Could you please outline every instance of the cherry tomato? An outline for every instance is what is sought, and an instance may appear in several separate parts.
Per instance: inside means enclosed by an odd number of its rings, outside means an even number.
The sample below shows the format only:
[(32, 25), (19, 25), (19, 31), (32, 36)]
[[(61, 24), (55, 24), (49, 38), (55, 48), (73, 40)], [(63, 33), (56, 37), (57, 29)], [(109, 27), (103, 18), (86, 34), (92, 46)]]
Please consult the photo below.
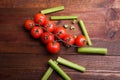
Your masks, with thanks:
[(31, 29), (31, 33), (32, 37), (37, 39), (40, 38), (41, 34), (43, 33), (43, 29), (40, 27), (36, 26)]
[(54, 35), (48, 32), (44, 32), (43, 34), (42, 32), (41, 39), (44, 44), (50, 43), (48, 42), (54, 41)]
[(46, 21), (44, 25), (44, 28), (47, 30), (45, 31), (53, 32), (55, 28), (55, 23), (52, 21)]
[(68, 34), (64, 36), (63, 39), (65, 42), (65, 44), (66, 46), (73, 45), (75, 41), (75, 39), (73, 35)]
[(49, 42), (47, 45), (47, 50), (52, 54), (57, 54), (60, 50), (60, 43), (56, 41), (51, 41), (53, 42)]
[(81, 35), (77, 36), (77, 38), (75, 40), (75, 44), (78, 46), (85, 46), (87, 43), (87, 41), (85, 37), (86, 36)]
[(55, 28), (57, 29), (54, 30), (54, 34), (59, 38), (61, 39), (66, 35), (66, 31), (63, 27), (59, 26)]
[(36, 23), (42, 25), (46, 22), (46, 16), (43, 14), (37, 13), (34, 17), (35, 24)]
[(29, 19), (25, 21), (24, 26), (26, 30), (31, 30), (35, 25), (35, 24), (33, 20), (29, 20)]

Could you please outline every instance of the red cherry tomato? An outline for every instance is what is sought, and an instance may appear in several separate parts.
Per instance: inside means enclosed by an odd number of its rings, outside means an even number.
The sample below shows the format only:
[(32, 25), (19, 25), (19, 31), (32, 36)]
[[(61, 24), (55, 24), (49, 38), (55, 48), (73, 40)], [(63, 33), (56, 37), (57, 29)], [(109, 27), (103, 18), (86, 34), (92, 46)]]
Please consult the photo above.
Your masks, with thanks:
[(62, 39), (66, 34), (66, 31), (63, 27), (59, 26), (60, 27), (56, 27), (55, 31), (54, 29), (54, 33), (58, 38)]
[(63, 39), (65, 42), (66, 47), (67, 45), (70, 46), (68, 45), (73, 45), (75, 41), (75, 39), (73, 35), (68, 34), (64, 36)]
[(60, 43), (55, 41), (51, 41), (53, 42), (49, 42), (47, 45), (47, 50), (52, 54), (57, 54), (60, 50)]
[(35, 23), (42, 25), (46, 22), (46, 16), (43, 14), (41, 14), (39, 13), (35, 15), (34, 18)]
[(43, 29), (40, 27), (36, 26), (31, 29), (31, 33), (32, 37), (37, 39), (40, 38), (41, 34), (43, 33)]
[(44, 25), (45, 30), (51, 32), (53, 32), (55, 28), (55, 23), (52, 21), (46, 21)]
[(77, 38), (75, 40), (75, 44), (78, 46), (85, 46), (87, 43), (87, 41), (85, 37), (86, 36), (81, 35), (77, 36)]
[(29, 19), (25, 21), (24, 26), (26, 30), (31, 30), (35, 25), (35, 24), (33, 20), (29, 20)]
[(50, 43), (48, 42), (54, 41), (54, 35), (48, 32), (44, 32), (43, 34), (42, 32), (41, 39), (44, 44)]

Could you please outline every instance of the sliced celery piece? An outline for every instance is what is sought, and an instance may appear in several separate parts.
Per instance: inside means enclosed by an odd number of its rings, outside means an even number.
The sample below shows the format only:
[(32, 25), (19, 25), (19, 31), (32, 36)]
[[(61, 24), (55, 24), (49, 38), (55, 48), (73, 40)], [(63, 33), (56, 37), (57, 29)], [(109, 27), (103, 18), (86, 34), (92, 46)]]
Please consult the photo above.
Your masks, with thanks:
[(80, 47), (82, 48), (78, 48), (78, 53), (83, 54), (99, 54), (106, 55), (107, 53), (107, 48), (101, 48), (89, 47)]
[(48, 62), (48, 63), (55, 71), (61, 75), (61, 77), (65, 78), (63, 79), (66, 80), (71, 80), (71, 79), (60, 67), (56, 64), (54, 62), (51, 58)]
[(73, 19), (77, 19), (79, 17), (75, 16), (51, 16), (51, 20), (66, 20)]
[(79, 22), (80, 28), (81, 26), (82, 31), (86, 38), (89, 46), (92, 46), (92, 43), (87, 31), (84, 24), (82, 20), (80, 20)]
[(83, 72), (85, 72), (86, 68), (82, 66), (79, 65), (67, 60), (60, 57), (58, 57), (57, 60), (57, 62), (64, 65), (77, 70)]
[(43, 10), (41, 10), (42, 15), (43, 14), (46, 14), (58, 11), (63, 10), (64, 10), (64, 6), (59, 6), (57, 7), (50, 8)]
[[(50, 67), (49, 67), (47, 71), (45, 73), (41, 79), (42, 80), (48, 80), (48, 79), (54, 70)], [(58, 62), (54, 61), (55, 64), (58, 64)]]

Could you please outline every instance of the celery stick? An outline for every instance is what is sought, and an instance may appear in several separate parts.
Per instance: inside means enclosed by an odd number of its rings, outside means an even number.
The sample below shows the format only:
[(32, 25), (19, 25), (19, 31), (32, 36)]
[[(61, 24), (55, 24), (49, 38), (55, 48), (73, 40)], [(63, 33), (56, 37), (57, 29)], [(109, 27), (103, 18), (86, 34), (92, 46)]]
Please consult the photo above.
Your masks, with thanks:
[(52, 73), (53, 71), (53, 70), (50, 66), (47, 71), (45, 73), (41, 79), (42, 80), (48, 80), (48, 79)]
[(66, 80), (71, 80), (71, 79), (60, 67), (56, 64), (54, 62), (51, 58), (48, 62), (49, 65), (57, 72)]
[(82, 48), (78, 48), (78, 53), (83, 54), (101, 54), (106, 55), (107, 53), (107, 48), (100, 48), (88, 47), (80, 47)]
[[(50, 66), (47, 71), (45, 73), (41, 79), (42, 80), (48, 80), (48, 79), (52, 73), (53, 71), (53, 70)], [(54, 61), (55, 64), (58, 64), (58, 62)]]
[(77, 70), (83, 72), (85, 72), (86, 69), (82, 66), (79, 65), (67, 60), (60, 57), (58, 57), (57, 60), (57, 62), (64, 65)]
[(46, 14), (54, 12), (59, 11), (64, 9), (64, 6), (59, 6), (57, 7), (51, 8), (43, 10), (41, 10), (42, 15), (43, 14)]
[(89, 46), (92, 46), (92, 43), (88, 34), (84, 24), (82, 20), (80, 20), (79, 22), (80, 28), (81, 26), (82, 31), (86, 38)]
[(51, 20), (66, 20), (73, 19), (77, 19), (77, 16), (51, 16)]

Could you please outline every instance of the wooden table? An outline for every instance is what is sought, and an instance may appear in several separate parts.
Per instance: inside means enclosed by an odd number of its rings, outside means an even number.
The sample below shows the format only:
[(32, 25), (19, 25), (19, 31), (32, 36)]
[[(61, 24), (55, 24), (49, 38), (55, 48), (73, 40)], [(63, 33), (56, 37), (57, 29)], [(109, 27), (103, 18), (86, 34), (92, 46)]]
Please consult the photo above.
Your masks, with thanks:
[[(54, 60), (59, 56), (60, 56), (78, 64), (86, 67), (86, 72), (82, 73), (64, 66), (60, 65), (61, 68), (70, 76), (72, 80), (120, 80), (120, 0), (0, 0), (0, 80), (40, 80), (43, 75), (47, 69), (49, 67), (47, 63), (49, 59), (54, 59)], [(78, 16), (78, 20), (82, 19), (83, 20), (85, 24), (90, 37), (92, 41), (94, 47), (103, 47), (108, 49), (108, 53), (106, 56), (100, 55), (82, 55), (77, 53), (76, 48), (70, 47), (72, 48), (67, 49), (63, 46), (61, 46), (61, 50), (58, 55), (50, 55), (46, 50), (45, 46), (38, 40), (32, 39), (29, 33), (29, 32), (24, 29), (23, 24), (26, 19), (33, 19), (33, 16), (41, 10), (47, 8), (59, 6), (60, 5), (61, 5), (65, 6), (65, 10), (59, 12), (53, 13), (47, 15), (48, 18), (53, 15), (76, 15)], [(49, 80), (62, 80), (62, 78), (55, 72), (54, 71)], [(71, 33), (81, 34), (81, 32), (79, 27), (76, 23), (76, 28), (73, 32), (72, 30)], [(66, 21), (63, 20), (59, 22), (59, 25), (62, 25), (66, 23), (69, 24), (73, 21), (69, 20), (66, 20)], [(58, 23), (57, 21), (54, 22)]]

